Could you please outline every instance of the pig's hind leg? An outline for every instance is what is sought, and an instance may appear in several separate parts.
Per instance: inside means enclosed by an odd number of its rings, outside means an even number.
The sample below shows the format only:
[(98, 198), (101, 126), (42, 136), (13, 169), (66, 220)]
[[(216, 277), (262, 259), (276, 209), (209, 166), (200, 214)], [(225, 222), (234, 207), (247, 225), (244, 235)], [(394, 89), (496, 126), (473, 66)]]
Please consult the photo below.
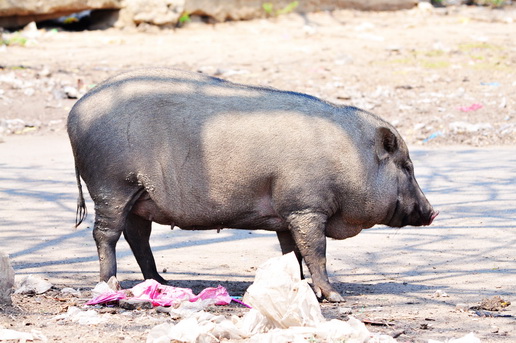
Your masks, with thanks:
[(152, 222), (133, 213), (129, 213), (127, 219), (125, 228), (123, 232), (126, 240), (129, 244), (134, 255), (145, 279), (153, 279), (162, 284), (167, 284), (166, 280), (161, 277), (157, 271), (155, 260), (152, 253), (149, 241), (151, 233), (151, 226)]
[(286, 230), (287, 231), (278, 231), (276, 232), (280, 245), (283, 254), (287, 254), (291, 252), (294, 252), (299, 263), (300, 267), (300, 273), (301, 279), (304, 279), (303, 269), (302, 262), (302, 255), (297, 247), (293, 237), (290, 231)]
[(96, 197), (92, 196), (95, 203), (95, 213), (96, 211), (93, 235), (96, 245), (99, 259), (100, 269), (100, 280), (107, 282), (112, 276), (116, 276), (117, 271), (116, 250), (116, 245), (122, 233), (125, 223), (125, 219), (123, 213), (115, 209), (117, 206), (110, 206), (106, 203), (102, 202), (98, 204), (99, 201), (95, 201)]

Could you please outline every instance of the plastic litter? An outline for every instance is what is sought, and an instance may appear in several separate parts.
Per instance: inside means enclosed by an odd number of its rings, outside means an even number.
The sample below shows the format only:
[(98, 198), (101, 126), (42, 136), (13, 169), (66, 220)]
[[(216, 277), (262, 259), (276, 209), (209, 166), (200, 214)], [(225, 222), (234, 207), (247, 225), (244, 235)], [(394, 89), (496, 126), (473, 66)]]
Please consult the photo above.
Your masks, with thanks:
[(430, 135), (425, 139), (424, 138), (423, 143), (425, 143), (429, 141), (439, 137), (444, 136), (444, 133), (442, 131), (439, 131), (435, 132)]
[(8, 329), (4, 329), (0, 327), (0, 341), (18, 341), (22, 343), (28, 341), (36, 341), (36, 340), (44, 342), (48, 341), (47, 337), (37, 330), (32, 330), (31, 333), (22, 332), (14, 330)]
[(28, 275), (20, 281), (16, 290), (15, 289), (15, 294), (42, 294), (46, 292), (51, 289), (53, 285), (49, 282), (42, 278), (31, 275)]
[(298, 261), (293, 253), (271, 259), (261, 266), (257, 271), (254, 283), (248, 289), (243, 301), (254, 307), (241, 318), (234, 316), (230, 319), (202, 311), (194, 313), (176, 324), (168, 323), (161, 324), (151, 329), (147, 339), (147, 343), (176, 341), (183, 342), (215, 342), (231, 339), (249, 342), (300, 342), (317, 341), (332, 342), (343, 341), (356, 343), (391, 342), (397, 341), (389, 336), (370, 333), (362, 322), (352, 317), (347, 321), (343, 321), (335, 319), (328, 321), (323, 317), (316, 297), (306, 281), (300, 279)]
[(483, 105), (479, 103), (475, 103), (469, 106), (463, 106), (458, 108), (460, 111), (465, 112), (475, 111), (479, 109), (483, 108)]
[(472, 133), (482, 131), (486, 131), (494, 129), (490, 123), (480, 123), (474, 124), (466, 122), (458, 121), (454, 121), (456, 122), (451, 122), (449, 125), (449, 129), (454, 133)]
[(300, 279), (298, 262), (293, 253), (281, 257), (270, 259), (258, 268), (254, 282), (247, 290), (244, 296), (243, 301), (263, 314), (271, 323), (275, 328), (287, 328), (293, 326), (313, 326), (325, 320), (321, 312), (319, 303), (313, 291), (306, 280)]
[(484, 86), (500, 87), (499, 86), (501, 85), (500, 82), (481, 82), (480, 84)]
[(152, 302), (153, 306), (176, 306), (184, 301), (195, 302), (202, 299), (204, 306), (213, 305), (226, 305), (230, 303), (232, 299), (227, 292), (225, 288), (219, 285), (217, 288), (207, 288), (197, 295), (194, 294), (191, 289), (163, 285), (154, 280), (147, 280), (129, 289), (131, 290), (121, 290), (117, 291), (113, 290), (104, 282), (99, 283), (93, 290), (94, 298), (87, 302), (86, 305), (92, 305), (109, 303), (123, 299), (131, 299), (144, 300)]
[(107, 321), (105, 315), (100, 315), (94, 310), (90, 310), (84, 311), (79, 308), (75, 306), (70, 306), (66, 313), (54, 317), (55, 320), (60, 321), (62, 320), (76, 322), (82, 325), (96, 325)]

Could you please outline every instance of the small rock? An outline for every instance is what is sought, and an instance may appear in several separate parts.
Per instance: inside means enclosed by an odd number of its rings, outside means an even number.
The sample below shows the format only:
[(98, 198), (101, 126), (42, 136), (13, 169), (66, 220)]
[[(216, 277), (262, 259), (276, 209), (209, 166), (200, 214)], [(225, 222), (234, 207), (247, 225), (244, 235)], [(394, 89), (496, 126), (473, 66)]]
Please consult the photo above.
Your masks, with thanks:
[(113, 276), (108, 280), (107, 285), (114, 291), (118, 291), (122, 289), (120, 284), (116, 277), (114, 276)]
[(347, 315), (352, 314), (352, 308), (344, 307), (339, 307), (339, 314), (343, 315)]
[(46, 68), (44, 68), (36, 74), (40, 77), (47, 77), (51, 76), (51, 73), (49, 69), (45, 67)]
[(437, 290), (434, 294), (435, 297), (449, 297), (449, 295), (445, 292), (441, 290)]
[(121, 299), (119, 302), (119, 306), (124, 309), (130, 310), (151, 309), (153, 308), (153, 304), (149, 301), (144, 300), (132, 299)]
[(12, 305), (11, 294), (13, 289), (14, 283), (14, 271), (10, 263), (9, 258), (6, 254), (0, 252), (0, 305)]
[(456, 305), (456, 310), (461, 311), (459, 312), (464, 312), (468, 310), (469, 310), (470, 306), (467, 304), (463, 303), (459, 303), (457, 304)]
[(26, 88), (26, 90), (25, 88), (23, 92), (24, 94), (24, 95), (29, 97), (34, 95), (35, 93), (35, 89), (33, 88)]
[(13, 133), (13, 132), (17, 132), (22, 130), (25, 128), (26, 124), (22, 119), (17, 119), (9, 119), (5, 120), (5, 125), (7, 129), (7, 131)]

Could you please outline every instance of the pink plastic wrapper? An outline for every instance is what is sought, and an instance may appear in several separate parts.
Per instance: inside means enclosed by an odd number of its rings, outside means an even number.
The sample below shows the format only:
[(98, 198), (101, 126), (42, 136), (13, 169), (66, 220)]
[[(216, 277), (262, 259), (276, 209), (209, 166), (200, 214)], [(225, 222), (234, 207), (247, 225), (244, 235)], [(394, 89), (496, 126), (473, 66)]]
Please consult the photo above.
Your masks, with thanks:
[(459, 109), (460, 111), (465, 112), (475, 111), (479, 109), (483, 108), (483, 105), (479, 103), (475, 103), (469, 106), (467, 106), (459, 107)]
[[(217, 288), (206, 288), (196, 296), (191, 289), (162, 285), (154, 280), (147, 280), (130, 289), (130, 293), (126, 290), (114, 291), (109, 291), (101, 294), (95, 297), (85, 304), (90, 305), (102, 304), (125, 299), (149, 300), (155, 306), (173, 306), (181, 302), (186, 301), (194, 302), (198, 300), (212, 300), (215, 305), (226, 305), (230, 303), (232, 299), (225, 288), (219, 285)], [(132, 293), (132, 297), (127, 295)]]

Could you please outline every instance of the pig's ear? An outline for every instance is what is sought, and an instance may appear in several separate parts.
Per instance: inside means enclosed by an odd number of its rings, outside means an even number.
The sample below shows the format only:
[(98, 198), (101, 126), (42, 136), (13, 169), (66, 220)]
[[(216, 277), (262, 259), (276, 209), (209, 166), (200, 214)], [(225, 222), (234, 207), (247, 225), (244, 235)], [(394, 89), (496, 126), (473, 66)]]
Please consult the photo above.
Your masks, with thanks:
[(398, 144), (396, 135), (389, 128), (385, 127), (379, 127), (376, 131), (375, 143), (376, 151), (379, 160), (382, 160), (386, 158), (391, 154), (398, 150)]

